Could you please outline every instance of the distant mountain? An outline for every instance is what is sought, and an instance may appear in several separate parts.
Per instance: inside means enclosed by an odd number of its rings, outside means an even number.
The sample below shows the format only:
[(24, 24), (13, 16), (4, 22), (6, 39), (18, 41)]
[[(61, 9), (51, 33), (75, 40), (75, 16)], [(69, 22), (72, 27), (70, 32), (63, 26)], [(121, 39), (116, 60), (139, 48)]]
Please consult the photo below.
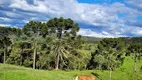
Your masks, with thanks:
[(142, 44), (142, 37), (122, 37), (121, 39), (126, 43), (130, 44), (133, 43), (131, 44), (137, 43)]
[[(120, 39), (124, 41), (124, 42), (129, 44), (132, 43), (142, 43), (142, 37), (119, 37)], [(91, 37), (87, 36), (82, 36), (83, 40), (84, 40), (91, 43), (91, 42), (95, 42), (100, 41), (104, 38)]]
[(86, 36), (82, 36), (83, 40), (87, 41), (88, 42), (96, 42), (102, 40), (103, 38), (92, 37)]

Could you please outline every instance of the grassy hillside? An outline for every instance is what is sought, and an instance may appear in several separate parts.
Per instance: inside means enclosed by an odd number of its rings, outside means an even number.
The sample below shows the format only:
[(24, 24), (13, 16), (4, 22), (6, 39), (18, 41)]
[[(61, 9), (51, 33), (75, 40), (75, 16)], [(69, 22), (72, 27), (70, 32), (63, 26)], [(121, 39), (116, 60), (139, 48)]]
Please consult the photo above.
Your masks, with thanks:
[[(5, 64), (0, 64), (0, 80), (73, 80), (74, 77), (78, 74), (87, 74), (91, 75), (92, 72), (96, 73), (101, 77), (96, 79), (97, 80), (109, 80), (109, 71), (92, 70), (76, 71), (60, 71), (62, 70), (57, 71), (51, 70), (53, 71), (43, 70), (35, 70), (28, 68), (17, 66)], [(131, 57), (127, 57), (125, 60), (123, 66), (116, 70), (112, 73), (112, 80), (142, 80), (142, 72), (140, 70), (137, 72), (133, 72), (133, 59), (132, 61)], [(138, 63), (139, 69), (142, 65), (142, 64), (139, 63), (139, 65)], [(140, 62), (142, 63), (142, 61)]]

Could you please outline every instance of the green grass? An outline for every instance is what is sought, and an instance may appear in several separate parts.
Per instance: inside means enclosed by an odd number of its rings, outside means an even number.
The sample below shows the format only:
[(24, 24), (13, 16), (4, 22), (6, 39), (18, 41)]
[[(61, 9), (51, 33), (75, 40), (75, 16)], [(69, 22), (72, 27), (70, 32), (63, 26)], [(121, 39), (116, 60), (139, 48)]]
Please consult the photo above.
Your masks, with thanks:
[[(119, 68), (124, 70), (127, 71), (133, 71), (134, 62), (133, 57), (125, 57), (125, 59), (123, 65)], [(137, 67), (138, 71), (140, 71), (140, 67), (142, 67), (142, 60), (139, 62), (137, 62)]]
[[(109, 80), (109, 71), (92, 70), (76, 71), (69, 71), (57, 70), (59, 71), (51, 70), (52, 71), (46, 70), (36, 70), (29, 68), (28, 68), (17, 66), (5, 64), (0, 64), (0, 80), (73, 80), (74, 77), (79, 74), (86, 74), (91, 75), (91, 72), (98, 73), (96, 74), (100, 75), (100, 79), (98, 78), (95, 80)], [(112, 80), (142, 80), (142, 72), (140, 70), (137, 72), (133, 72), (133, 60), (129, 57), (128, 56), (125, 60), (124, 64), (118, 69), (112, 72)], [(139, 67), (137, 68), (140, 68), (141, 65), (142, 67), (142, 63), (139, 63), (138, 65)]]

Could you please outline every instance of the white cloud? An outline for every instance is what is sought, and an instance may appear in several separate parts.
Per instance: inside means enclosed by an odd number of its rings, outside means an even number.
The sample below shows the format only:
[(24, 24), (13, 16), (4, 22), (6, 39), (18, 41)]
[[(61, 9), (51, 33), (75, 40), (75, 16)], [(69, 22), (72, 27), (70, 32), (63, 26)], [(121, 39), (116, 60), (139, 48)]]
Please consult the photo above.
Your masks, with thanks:
[(0, 20), (7, 21), (5, 22), (10, 22), (12, 20), (10, 18), (2, 17), (0, 17)]
[(108, 32), (104, 31), (100, 32), (96, 32), (90, 29), (80, 29), (80, 32), (79, 30), (78, 35), (88, 36), (93, 37), (97, 37), (101, 38), (110, 37), (108, 38), (113, 37), (113, 38), (116, 37), (127, 37), (125, 35), (121, 35), (111, 34)]
[(19, 28), (17, 26), (13, 26), (10, 24), (0, 24), (0, 27), (8, 27), (15, 28)]
[(0, 24), (0, 27), (8, 27), (12, 25), (9, 24)]
[(88, 22), (86, 23), (92, 24), (96, 26), (105, 26), (110, 22), (114, 21), (119, 22), (119, 17), (118, 19), (117, 13), (124, 13), (128, 14), (132, 16), (133, 14), (135, 15), (140, 13), (138, 11), (125, 6), (124, 4), (120, 3), (117, 2), (112, 4), (113, 5), (109, 5), (89, 4), (79, 3), (75, 0), (34, 0), (34, 4), (28, 4), (27, 0), (11, 0), (11, 5), (10, 3), (9, 7), (14, 8), (16, 8), (28, 11), (38, 12), (43, 13), (52, 17), (59, 17), (61, 16), (73, 18), (74, 20)]
[(126, 2), (131, 5), (136, 7), (140, 9), (142, 9), (142, 0), (135, 0), (137, 1), (133, 0), (127, 0)]
[[(55, 17), (60, 17), (71, 18), (77, 22), (92, 25), (95, 27), (103, 27), (101, 31), (103, 32), (95, 32), (90, 29), (89, 30), (81, 29), (79, 33), (79, 34), (91, 36), (102, 37), (108, 37), (125, 36), (122, 34), (124, 34), (128, 33), (137, 35), (142, 36), (141, 31), (137, 31), (138, 32), (137, 34), (133, 28), (139, 27), (140, 26), (136, 26), (130, 25), (126, 22), (130, 22), (135, 21), (136, 24), (137, 22), (135, 18), (140, 15), (142, 14), (142, 11), (132, 8), (131, 8), (127, 6), (123, 3), (116, 2), (111, 4), (92, 4), (82, 3), (78, 3), (77, 0), (32, 0), (32, 3), (29, 3), (29, 0), (0, 0), (0, 4), (9, 4), (8, 8), (12, 8), (14, 10), (12, 11), (3, 11), (5, 14), (6, 15), (13, 18), (20, 18), (23, 23), (27, 23), (30, 20), (37, 20), (46, 21), (50, 18)], [(141, 0), (136, 1), (134, 0), (128, 0), (130, 1), (125, 1), (129, 4), (134, 5), (139, 4), (138, 7), (141, 8)], [(120, 14), (125, 14), (125, 16), (121, 17), (117, 15)], [(128, 30), (131, 29), (128, 27), (131, 27), (132, 30)], [(141, 30), (142, 28), (139, 28), (139, 30)], [(0, 18), (3, 19), (4, 21), (4, 18)], [(89, 33), (86, 32), (88, 31)]]
[[(47, 5), (51, 5), (51, 3), (47, 1), (50, 1), (48, 0), (43, 1), (41, 0), (34, 0), (34, 4), (28, 4), (27, 0), (11, 0), (11, 4), (9, 5), (10, 6), (8, 7), (21, 9), (27, 11), (39, 12), (49, 14), (47, 13), (52, 13), (52, 14), (56, 12), (54, 10), (55, 10), (54, 7), (52, 8), (54, 9), (53, 11), (51, 7), (50, 9), (50, 6)], [(53, 1), (52, 0), (52, 2), (53, 2)], [(57, 2), (58, 2), (58, 1), (57, 0)], [(49, 4), (46, 4), (47, 3)]]
[(140, 30), (139, 30), (133, 34), (140, 35), (141, 37), (142, 33), (142, 29)]
[(131, 31), (132, 29), (131, 33), (136, 36), (141, 36), (142, 38), (142, 28), (136, 27), (135, 26), (135, 30), (132, 26), (130, 29)]
[(13, 17), (17, 18), (22, 16), (22, 14), (19, 14), (13, 11), (3, 11), (4, 14), (9, 17)]
[(28, 23), (30, 21), (26, 20), (21, 20), (25, 23)]

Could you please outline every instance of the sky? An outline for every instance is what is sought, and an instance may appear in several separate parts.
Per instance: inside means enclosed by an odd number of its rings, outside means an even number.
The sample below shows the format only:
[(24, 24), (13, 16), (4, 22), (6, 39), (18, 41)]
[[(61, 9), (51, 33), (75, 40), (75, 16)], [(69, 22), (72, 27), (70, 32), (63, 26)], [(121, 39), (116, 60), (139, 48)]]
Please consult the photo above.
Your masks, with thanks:
[(60, 17), (69, 18), (73, 19), (76, 23), (78, 23), (80, 27), (80, 31), (78, 33), (79, 35), (95, 37), (142, 37), (142, 0), (0, 0), (0, 26), (7, 27), (12, 27), (21, 28), (27, 23), (32, 20), (43, 21), (41, 22), (46, 22), (50, 19), (56, 17)]

